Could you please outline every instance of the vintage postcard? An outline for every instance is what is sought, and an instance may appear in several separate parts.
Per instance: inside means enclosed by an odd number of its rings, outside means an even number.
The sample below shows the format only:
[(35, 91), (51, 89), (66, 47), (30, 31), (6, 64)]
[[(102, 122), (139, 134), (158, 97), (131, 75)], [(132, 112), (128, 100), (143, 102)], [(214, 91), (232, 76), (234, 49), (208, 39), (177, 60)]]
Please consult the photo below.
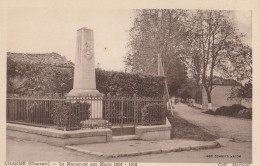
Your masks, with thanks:
[(84, 166), (130, 166), (163, 164), (168, 165), (206, 165), (237, 166), (258, 165), (257, 150), (257, 133), (259, 126), (257, 108), (258, 96), (257, 87), (258, 79), (257, 54), (259, 50), (259, 9), (260, 1), (187, 1), (178, 1), (113, 1), (114, 3), (106, 1), (82, 1), (72, 2), (58, 1), (40, 2), (28, 1), (20, 2), (16, 1), (3, 3), (3, 33), (5, 44), (2, 50), (3, 68), (3, 76), (2, 113), (3, 157), (1, 165)]

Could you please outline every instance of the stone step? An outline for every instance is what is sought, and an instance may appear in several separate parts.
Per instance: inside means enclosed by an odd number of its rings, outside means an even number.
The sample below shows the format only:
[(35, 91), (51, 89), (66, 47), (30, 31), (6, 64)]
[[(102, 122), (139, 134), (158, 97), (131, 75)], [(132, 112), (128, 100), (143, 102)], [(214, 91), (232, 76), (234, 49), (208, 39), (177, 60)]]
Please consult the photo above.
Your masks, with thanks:
[(138, 138), (138, 136), (136, 135), (125, 135), (121, 136), (113, 136), (112, 139), (114, 141), (120, 141), (133, 140), (137, 140)]

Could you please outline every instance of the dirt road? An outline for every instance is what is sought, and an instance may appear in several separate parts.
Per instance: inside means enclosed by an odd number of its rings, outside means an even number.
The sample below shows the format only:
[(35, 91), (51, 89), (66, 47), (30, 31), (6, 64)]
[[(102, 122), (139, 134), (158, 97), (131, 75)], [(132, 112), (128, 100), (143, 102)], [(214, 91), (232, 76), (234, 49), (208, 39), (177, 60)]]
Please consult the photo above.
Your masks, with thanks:
[(178, 115), (184, 119), (188, 120), (188, 121), (205, 129), (210, 133), (214, 135), (218, 136), (222, 138), (227, 138), (234, 139), (240, 141), (252, 142), (252, 120), (245, 119), (241, 119), (230, 117), (211, 115), (202, 113), (204, 110), (197, 109), (186, 105), (181, 103), (178, 103), (175, 107), (175, 111)]

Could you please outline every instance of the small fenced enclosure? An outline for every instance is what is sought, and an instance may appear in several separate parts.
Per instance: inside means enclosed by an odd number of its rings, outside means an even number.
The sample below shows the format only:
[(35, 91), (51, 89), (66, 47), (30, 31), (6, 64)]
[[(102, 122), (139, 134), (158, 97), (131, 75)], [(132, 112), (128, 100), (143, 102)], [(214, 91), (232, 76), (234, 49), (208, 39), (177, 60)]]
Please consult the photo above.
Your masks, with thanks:
[(43, 96), (24, 96), (20, 97), (14, 96), (8, 96), (7, 101), (7, 107), (6, 118), (8, 123), (18, 123), (20, 124), (37, 126), (53, 128), (65, 130), (89, 129), (100, 128), (110, 128), (111, 126), (136, 125), (162, 125), (166, 123), (165, 110), (166, 112), (166, 102), (161, 98), (134, 97), (102, 96), (67, 97), (61, 96), (57, 97)]

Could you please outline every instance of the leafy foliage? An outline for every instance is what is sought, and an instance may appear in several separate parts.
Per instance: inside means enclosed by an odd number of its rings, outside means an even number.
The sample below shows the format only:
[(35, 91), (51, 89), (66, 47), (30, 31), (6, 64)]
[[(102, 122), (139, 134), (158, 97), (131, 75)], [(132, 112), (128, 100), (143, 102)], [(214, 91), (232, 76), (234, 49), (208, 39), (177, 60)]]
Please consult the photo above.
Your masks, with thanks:
[(228, 11), (196, 10), (192, 11), (160, 9), (146, 9), (144, 10), (136, 10), (134, 24), (130, 31), (129, 52), (125, 59), (126, 66), (129, 71), (146, 73), (157, 74), (158, 61), (158, 57), (162, 57), (162, 61), (169, 89), (171, 95), (181, 95), (178, 93), (186, 94), (185, 98), (191, 96), (191, 88), (186, 88), (181, 85), (186, 84), (187, 72), (189, 72), (189, 76), (195, 81), (197, 89), (203, 86), (207, 92), (208, 102), (211, 103), (211, 95), (213, 80), (216, 75), (220, 75), (226, 78), (234, 79), (238, 81), (251, 81), (252, 69), (252, 49), (243, 42), (244, 34), (240, 34), (235, 24), (232, 16), (232, 12)]
[(234, 49), (229, 50), (228, 57), (229, 60), (232, 65), (232, 67), (230, 68), (228, 73), (224, 72), (230, 77), (235, 78), (239, 81), (241, 82), (242, 81), (252, 82), (252, 49), (248, 45), (240, 44), (242, 43), (235, 45), (232, 48)]
[(247, 108), (243, 106), (238, 104), (235, 104), (231, 106), (223, 106), (219, 108), (216, 109), (216, 114), (225, 114), (230, 116), (235, 113), (236, 113), (241, 110)]
[[(91, 113), (89, 107), (90, 109), (90, 104), (86, 103), (82, 103), (78, 101), (74, 103), (69, 102), (65, 103), (61, 102), (56, 102), (53, 108), (53, 110), (51, 114), (52, 119), (55, 125), (56, 125), (65, 129), (65, 130), (76, 129), (80, 128), (82, 124), (81, 125), (81, 121), (83, 121), (89, 119)], [(81, 108), (85, 108), (84, 110)]]
[[(251, 48), (247, 46), (243, 43), (244, 34), (239, 34), (238, 30), (235, 25), (232, 16), (232, 12), (226, 11), (220, 11), (198, 10), (191, 14), (187, 22), (187, 25), (189, 33), (189, 37), (186, 43), (187, 52), (186, 59), (189, 63), (193, 71), (193, 76), (198, 80), (200, 79), (202, 84), (206, 91), (209, 103), (211, 103), (211, 93), (213, 86), (214, 82), (213, 82), (215, 74), (221, 75), (227, 78), (232, 78), (242, 82), (246, 77), (250, 79), (251, 74), (252, 70), (251, 65), (252, 65), (251, 56)], [(246, 56), (247, 57), (246, 64), (243, 60)]]
[(205, 113), (216, 115), (219, 115), (228, 116), (242, 118), (251, 119), (252, 117), (252, 109), (250, 109), (238, 104), (235, 104), (231, 106), (223, 106), (219, 108), (217, 108), (215, 112), (211, 111), (206, 111)]
[(196, 100), (201, 100), (202, 95), (201, 94), (201, 87), (197, 85), (195, 80), (188, 78), (189, 79), (185, 79), (185, 81), (180, 87), (177, 92), (177, 96), (182, 98), (185, 99), (190, 99), (192, 98)]
[(238, 87), (233, 87), (231, 90), (231, 91), (229, 95), (229, 99), (238, 98), (252, 98), (252, 84), (253, 83), (249, 82), (244, 85), (242, 85)]
[(184, 81), (187, 76), (187, 69), (180, 56), (183, 53), (182, 44), (185, 39), (186, 34), (184, 25), (186, 14), (185, 10), (177, 10), (155, 9), (147, 9), (143, 10), (136, 10), (134, 24), (129, 33), (130, 34), (129, 49), (128, 55), (125, 58), (126, 69), (132, 72), (148, 73), (150, 74), (157, 75), (158, 71), (158, 57), (162, 57), (162, 65), (164, 69), (164, 73), (166, 77), (170, 95), (176, 95), (178, 89)]
[(17, 100), (13, 99), (14, 100), (8, 100), (8, 120), (14, 120), (23, 121), (31, 123), (40, 124), (55, 125), (64, 129), (69, 130), (75, 128), (80, 128), (82, 124), (80, 122), (89, 119), (91, 114), (90, 109), (90, 103), (82, 103), (78, 101), (74, 103), (70, 102), (64, 102), (64, 100), (33, 100), (21, 99)]
[(101, 93), (105, 94), (109, 94), (112, 96), (134, 96), (135, 93), (137, 96), (148, 97), (162, 97), (164, 92), (164, 79), (163, 77), (148, 75), (137, 74), (131, 73), (127, 73), (111, 71), (100, 70), (96, 70), (97, 88)]
[(173, 61), (171, 66), (168, 67), (168, 71), (169, 71), (166, 76), (167, 80), (168, 87), (170, 96), (180, 96), (179, 91), (186, 83), (189, 80), (187, 76), (187, 69), (186, 67), (180, 59)]
[(165, 123), (164, 122), (166, 113), (166, 109), (165, 105), (161, 104), (153, 103), (155, 104), (149, 104), (145, 106), (141, 109), (142, 119), (142, 124), (145, 125), (157, 124), (157, 125)]
[[(15, 57), (22, 55), (11, 54), (12, 56), (8, 55), (7, 60), (7, 94), (19, 94), (26, 95), (35, 93), (43, 95), (47, 93), (63, 93), (63, 85), (67, 84), (70, 79), (71, 79), (72, 75), (72, 68), (61, 68), (56, 66), (52, 66), (47, 64), (43, 64), (39, 62), (34, 63), (27, 58), (21, 59)], [(41, 57), (36, 57), (39, 59)], [(25, 57), (27, 56), (22, 56)]]
[(185, 17), (186, 13), (182, 10), (148, 9), (142, 10), (135, 10), (135, 18), (133, 26), (130, 30), (130, 39), (129, 46), (130, 50), (128, 54), (125, 58), (125, 62), (128, 70), (135, 72), (139, 72), (153, 74), (157, 74), (158, 57), (158, 53), (162, 58), (163, 64), (166, 74), (169, 65), (170, 66), (171, 62), (174, 62), (179, 54), (180, 49), (184, 36), (185, 28), (182, 23), (185, 21)]
[[(73, 85), (73, 65), (69, 67), (59, 67), (63, 65), (59, 63), (59, 66), (48, 65), (46, 64), (34, 63), (29, 60), (23, 61), (19, 61), (11, 56), (8, 56), (7, 63), (8, 68), (7, 71), (7, 83), (8, 81), (7, 92), (9, 94), (25, 94), (27, 95), (33, 93), (42, 95), (46, 95), (48, 93), (58, 93), (63, 94), (68, 93), (72, 89)], [(96, 72), (97, 89), (102, 93), (106, 95), (109, 94), (113, 96), (117, 95), (122, 96), (133, 96), (135, 93), (137, 96), (150, 97), (162, 97), (164, 92), (164, 77), (155, 76), (149, 75), (126, 73), (122, 72), (108, 71), (97, 69)], [(40, 59), (40, 56), (37, 57)]]

